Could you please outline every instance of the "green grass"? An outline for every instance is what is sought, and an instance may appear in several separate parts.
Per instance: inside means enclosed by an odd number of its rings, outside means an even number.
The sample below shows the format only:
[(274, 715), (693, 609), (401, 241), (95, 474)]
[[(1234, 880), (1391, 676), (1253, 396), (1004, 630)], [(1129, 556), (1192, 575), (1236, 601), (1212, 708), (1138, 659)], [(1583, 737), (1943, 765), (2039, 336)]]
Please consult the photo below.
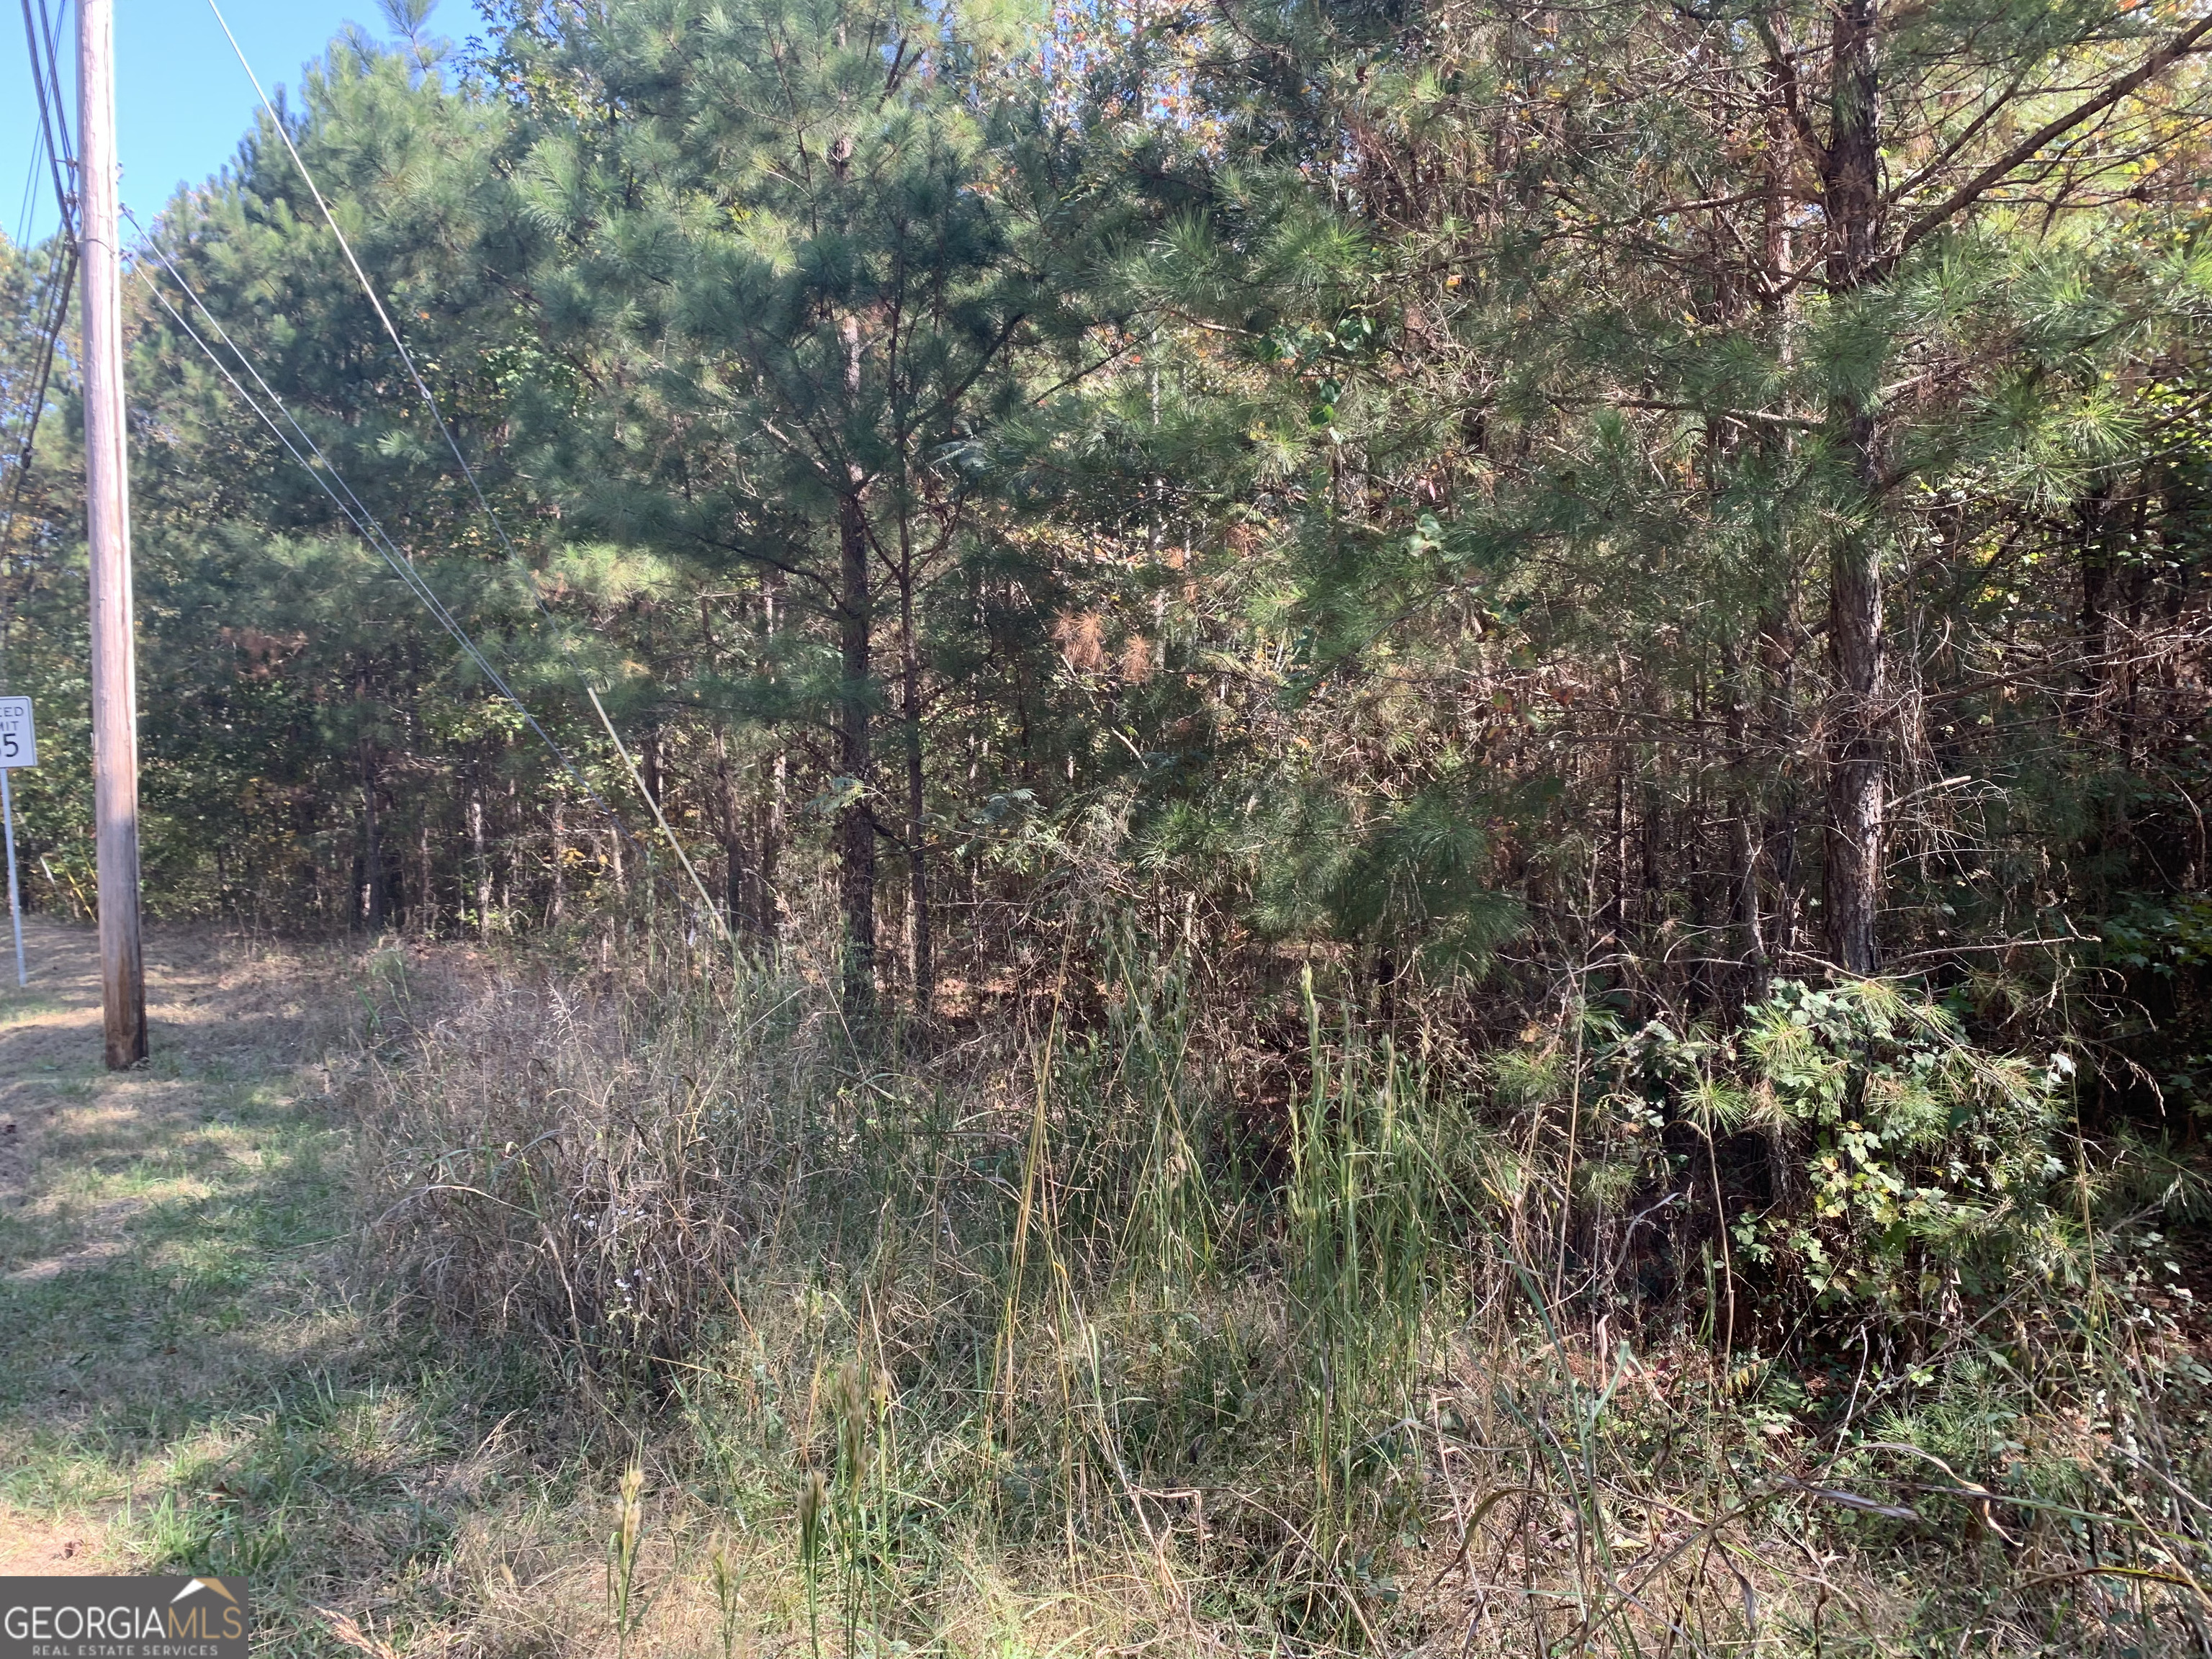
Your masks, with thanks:
[[(201, 1064), (184, 1045), (161, 1053), (145, 1074), (121, 1082), (82, 1065), (40, 1067), (41, 1132), (21, 1204), (0, 1210), (0, 1330), (8, 1333), (0, 1379), (0, 1507), (93, 1544), (65, 1570), (243, 1572), (252, 1580), (260, 1626), (256, 1650), (284, 1655), (343, 1651), (314, 1608), (394, 1597), (434, 1614), (440, 1597), (417, 1595), (426, 1570), (439, 1569), (462, 1515), (498, 1483), (456, 1476), (456, 1460), (479, 1445), (497, 1413), (526, 1406), (528, 1378), (499, 1360), (433, 1353), (351, 1289), (343, 1249), (352, 1216), (344, 1139), (279, 1055)], [(52, 1009), (52, 1001), (0, 1006), (0, 1024)]]

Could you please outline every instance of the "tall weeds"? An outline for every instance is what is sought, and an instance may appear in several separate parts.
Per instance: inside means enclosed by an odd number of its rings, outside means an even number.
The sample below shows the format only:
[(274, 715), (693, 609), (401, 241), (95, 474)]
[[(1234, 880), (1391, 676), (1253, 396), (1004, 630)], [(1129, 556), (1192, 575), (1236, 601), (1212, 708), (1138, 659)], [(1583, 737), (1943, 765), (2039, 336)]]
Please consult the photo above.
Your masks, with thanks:
[(1304, 1042), (1255, 1069), (1178, 957), (1121, 939), (990, 1029), (856, 1054), (819, 985), (788, 968), (736, 963), (647, 935), (613, 948), (601, 973), (524, 957), (471, 986), (385, 975), (358, 1099), (379, 1262), (436, 1319), (540, 1346), (598, 1405), (656, 1437), (693, 1498), (735, 1526), (702, 1597), (732, 1642), (731, 1583), (788, 1582), (823, 1651), (983, 1650), (959, 1613), (985, 1570), (1090, 1610), (1091, 1640), (1177, 1650), (1606, 1652), (2197, 1651), (2206, 1648), (2207, 1390), (2201, 1332), (2151, 1230), (2187, 1190), (2144, 1182), (2152, 1161), (2072, 1132), (2063, 1066), (1983, 1053), (1949, 1012), (1891, 987), (1781, 988), (1733, 1030), (1620, 1030), (1592, 1008), (1477, 1057), (1413, 1019), (1381, 1029), (1304, 979)]

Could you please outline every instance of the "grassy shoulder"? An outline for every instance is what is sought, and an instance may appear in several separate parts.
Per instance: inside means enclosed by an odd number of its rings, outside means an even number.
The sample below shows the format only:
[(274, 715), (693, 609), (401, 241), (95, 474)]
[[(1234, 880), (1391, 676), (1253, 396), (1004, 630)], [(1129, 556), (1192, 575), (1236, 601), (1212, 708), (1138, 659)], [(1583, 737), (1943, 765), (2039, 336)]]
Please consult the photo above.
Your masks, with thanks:
[[(392, 964), (240, 940), (211, 931), (155, 930), (148, 943), (154, 1059), (124, 1077), (100, 1066), (94, 941), (88, 931), (33, 923), (32, 986), (0, 994), (0, 1574), (216, 1571), (247, 1577), (257, 1601), (257, 1650), (276, 1654), (595, 1653), (614, 1641), (641, 1653), (775, 1652), (805, 1638), (805, 1574), (785, 1536), (792, 1510), (788, 1437), (763, 1432), (708, 1365), (674, 1395), (647, 1399), (557, 1373), (512, 1340), (459, 1340), (382, 1302), (380, 1266), (357, 1251), (363, 1216), (350, 1127), (331, 1091), (331, 1064), (355, 1052), (348, 1012), (406, 980)], [(1019, 1591), (996, 1553), (966, 1564), (955, 1622), (962, 1650), (1006, 1654), (1096, 1649), (1052, 1596)], [(619, 1602), (611, 1607), (605, 1542), (623, 1513), (620, 1476), (633, 1462), (652, 1468)]]
[(242, 1571), (253, 1581), (270, 1651), (310, 1652), (335, 1645), (313, 1607), (413, 1601), (410, 1581), (447, 1547), (474, 1488), (455, 1478), (458, 1449), (486, 1402), (469, 1376), (398, 1338), (336, 1271), (353, 1222), (343, 1133), (324, 1109), (320, 1048), (343, 987), (335, 960), (188, 930), (156, 930), (149, 953), (154, 1059), (140, 1072), (116, 1077), (100, 1068), (93, 937), (83, 930), (33, 925), (32, 986), (0, 994), (0, 1305), (9, 1361), (0, 1370), (0, 1571)]

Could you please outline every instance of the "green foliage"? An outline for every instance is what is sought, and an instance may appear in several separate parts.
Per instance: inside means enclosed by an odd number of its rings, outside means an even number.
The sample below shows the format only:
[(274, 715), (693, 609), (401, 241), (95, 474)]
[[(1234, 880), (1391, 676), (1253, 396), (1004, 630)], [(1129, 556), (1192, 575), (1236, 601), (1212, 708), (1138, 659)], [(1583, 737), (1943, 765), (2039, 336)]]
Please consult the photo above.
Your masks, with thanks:
[[(391, 1271), (448, 1322), (541, 1345), (618, 1410), (681, 1401), (716, 1503), (757, 1510), (817, 1649), (939, 1629), (915, 1609), (993, 1545), (1078, 1558), (1111, 1526), (1165, 1587), (1155, 1643), (1218, 1625), (1256, 1650), (1837, 1646), (1828, 1573), (1861, 1547), (1923, 1585), (1862, 1632), (1884, 1651), (2017, 1629), (2071, 1642), (2121, 1535), (2146, 1632), (2178, 1632), (2203, 1437), (2188, 1283), (2203, 1260), (2200, 1120), (2212, 1096), (2206, 827), (2212, 296), (2203, 63), (2185, 18), (2108, 1), (1523, 10), (1434, 0), (1188, 8), (853, 0), (510, 0), (466, 56), (433, 36), (425, 0), (381, 0), (391, 50), (349, 30), (285, 117), (499, 517), (483, 514), (271, 125), (163, 216), (131, 298), (147, 883), (160, 911), (447, 936), (545, 933), (546, 1019), (495, 1000), (437, 1029), (380, 1003), (369, 1164)], [(90, 887), (82, 575), (64, 372), (0, 577), (0, 672), (39, 698), (48, 763), (19, 782), (35, 902), (68, 908)], [(238, 348), (576, 765), (569, 775), (205, 363), (183, 323)], [(656, 1565), (631, 1482), (606, 1563), (617, 1648), (649, 1640)], [(3, 250), (0, 397), (24, 385), (48, 250)], [(1761, 1614), (1769, 1541), (1823, 1536), (1808, 1630)], [(670, 886), (661, 820), (732, 925), (733, 952)], [(1909, 1530), (2046, 1526), (2020, 1558)], [(736, 1575), (716, 1557), (722, 1648), (736, 1644)], [(1176, 1594), (1183, 1545), (1232, 1564)], [(1176, 1510), (1228, 1487), (1254, 1498), (1233, 1519)]]
[[(1330, 1166), (1382, 1133), (1365, 1115), (1416, 1034), (1485, 1074), (1501, 1110), (1557, 1112), (1572, 1127), (1549, 1196), (1534, 1150), (1485, 1144), (1452, 1180), (1502, 1194), (1595, 1285), (1701, 1316), (1724, 1346), (1739, 1292), (1762, 1318), (1917, 1320), (2094, 1265), (2095, 1188), (2206, 1097), (2204, 643), (2212, 465), (2201, 382), (2211, 292), (2192, 52), (2133, 82), (2172, 21), (2106, 8), (1875, 9), (1877, 211), (1851, 195), (1852, 99), (1828, 11), (1794, 5), (1748, 23), (1625, 3), (1541, 21), (1477, 6), (1033, 15), (861, 0), (506, 7), (473, 57), (431, 40), (427, 9), (392, 0), (392, 52), (348, 35), (306, 79), (293, 130), (505, 527), (481, 514), (271, 125), (258, 125), (221, 179), (175, 201), (154, 235), (207, 312), (149, 258), (132, 295), (149, 886), (166, 911), (485, 937), (667, 903), (668, 849), (623, 836), (592, 798), (667, 830), (765, 968), (837, 975), (857, 1042), (880, 999), (925, 1048), (1030, 1019), (1042, 986), (1076, 987), (1061, 1052), (1119, 1104), (1072, 1146), (1130, 1215), (1071, 1196), (1070, 1227), (1196, 1278), (1216, 1271), (1224, 1169), (1270, 1154), (1166, 1079), (1204, 1018), (1233, 1008), (1240, 1042), (1291, 1068), (1302, 963), (1365, 1069), (1288, 1138)], [(22, 792), (37, 902), (70, 905), (88, 874), (75, 489), (58, 420), (8, 556), (7, 673), (38, 696), (55, 757)], [(577, 766), (568, 775), (246, 413), (153, 290), (218, 322)], [(1853, 847), (1873, 871), (1869, 950), (1939, 1002), (1834, 965)], [(21, 380), (40, 264), (10, 250), (3, 380)], [(2113, 95), (2030, 155), (2007, 149), (2100, 87)], [(1139, 983), (1174, 962), (1200, 988), (1169, 1006)], [(625, 734), (635, 782), (580, 695), (589, 686)]]
[(1680, 1121), (1706, 1139), (1752, 1133), (1774, 1138), (1794, 1167), (1790, 1181), (1760, 1204), (1741, 1197), (1728, 1216), (1729, 1239), (1741, 1268), (1786, 1304), (1808, 1291), (1831, 1315), (1864, 1308), (1896, 1319), (1958, 1296), (1983, 1305), (2019, 1282), (2081, 1284), (2090, 1260), (2061, 1139), (2075, 1063), (2062, 1052), (2041, 1064), (1990, 1053), (1967, 1038), (1954, 1010), (1884, 981), (1845, 981), (1825, 991), (1784, 980), (1724, 1037), (1679, 1036), (1656, 1020), (1615, 1045), (1607, 1060), (1632, 1090), (1620, 1105), (1659, 1128)]

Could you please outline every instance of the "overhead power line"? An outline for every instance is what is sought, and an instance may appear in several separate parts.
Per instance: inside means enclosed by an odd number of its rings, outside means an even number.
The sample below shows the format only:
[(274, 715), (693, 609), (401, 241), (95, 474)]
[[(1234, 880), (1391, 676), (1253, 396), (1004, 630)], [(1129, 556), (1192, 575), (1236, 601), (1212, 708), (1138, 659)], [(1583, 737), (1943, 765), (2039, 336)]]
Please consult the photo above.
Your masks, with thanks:
[[(33, 175), (42, 155), (47, 165), (59, 220), (53, 266), (42, 301), (40, 341), (9, 500), (6, 526), (0, 528), (0, 548), (4, 550), (20, 500), (44, 404), (59, 331), (65, 322), (76, 267), (76, 196), (66, 182), (75, 173), (76, 162), (61, 88), (54, 15), (43, 0), (20, 0), (33, 86), (38, 122), (31, 166)], [(27, 234), (27, 216), (18, 240)]]
[(28, 158), (13, 242), (19, 248), (29, 245), (31, 216), (40, 198), (39, 182), (46, 159), (43, 125), (37, 119), (34, 112)]
[[(73, 233), (75, 198), (64, 183), (64, 165), (74, 169), (65, 111), (62, 106), (52, 19), (44, 0), (39, 0), (34, 18), (32, 0), (21, 0), (26, 40), (33, 78), (38, 126), (26, 191), (26, 211), (19, 242), (27, 233), (27, 203), (41, 152), (47, 162), (60, 221), (46, 287), (42, 293), (34, 361), (21, 416), (21, 432), (9, 475), (4, 516), (0, 516), (0, 556), (12, 562), (14, 530), (20, 514), (61, 331), (65, 324), (76, 269), (77, 248)], [(12, 614), (11, 594), (0, 592), (0, 681), (4, 681), (7, 624)]]
[(74, 243), (58, 240), (45, 288), (41, 294), (37, 347), (22, 416), (22, 429), (9, 478), (10, 486), (5, 520), (0, 520), (0, 550), (7, 549), (31, 464), (38, 428), (41, 419), (60, 332), (67, 320), (69, 298), (76, 267)]
[(74, 239), (76, 195), (69, 182), (76, 177), (76, 163), (59, 67), (57, 13), (48, 9), (47, 0), (21, 0), (40, 124), (63, 235)]
[[(514, 547), (381, 299), (366, 273), (294, 141), (286, 123), (280, 118), (216, 0), (209, 0), (210, 7), (302, 180), (306, 184), (348, 264), (385, 330), (468, 485), (481, 514), (492, 528), (506, 556), (521, 572), (535, 605), (550, 623), (552, 618), (533, 572)], [(727, 927), (651, 792), (647, 790), (595, 690), (580, 674), (578, 679), (619, 756), (718, 932), (727, 938)]]
[(477, 666), (500, 695), (510, 703), (586, 797), (621, 830), (621, 819), (581, 774), (426, 580), (395, 544), (240, 347), (222, 330), (198, 293), (136, 219), (126, 212), (155, 257), (300, 440), (296, 443), (169, 300), (141, 266), (138, 271), (155, 301), (204, 354), (242, 402), (269, 429), (286, 452), (319, 486), (348, 522)]

